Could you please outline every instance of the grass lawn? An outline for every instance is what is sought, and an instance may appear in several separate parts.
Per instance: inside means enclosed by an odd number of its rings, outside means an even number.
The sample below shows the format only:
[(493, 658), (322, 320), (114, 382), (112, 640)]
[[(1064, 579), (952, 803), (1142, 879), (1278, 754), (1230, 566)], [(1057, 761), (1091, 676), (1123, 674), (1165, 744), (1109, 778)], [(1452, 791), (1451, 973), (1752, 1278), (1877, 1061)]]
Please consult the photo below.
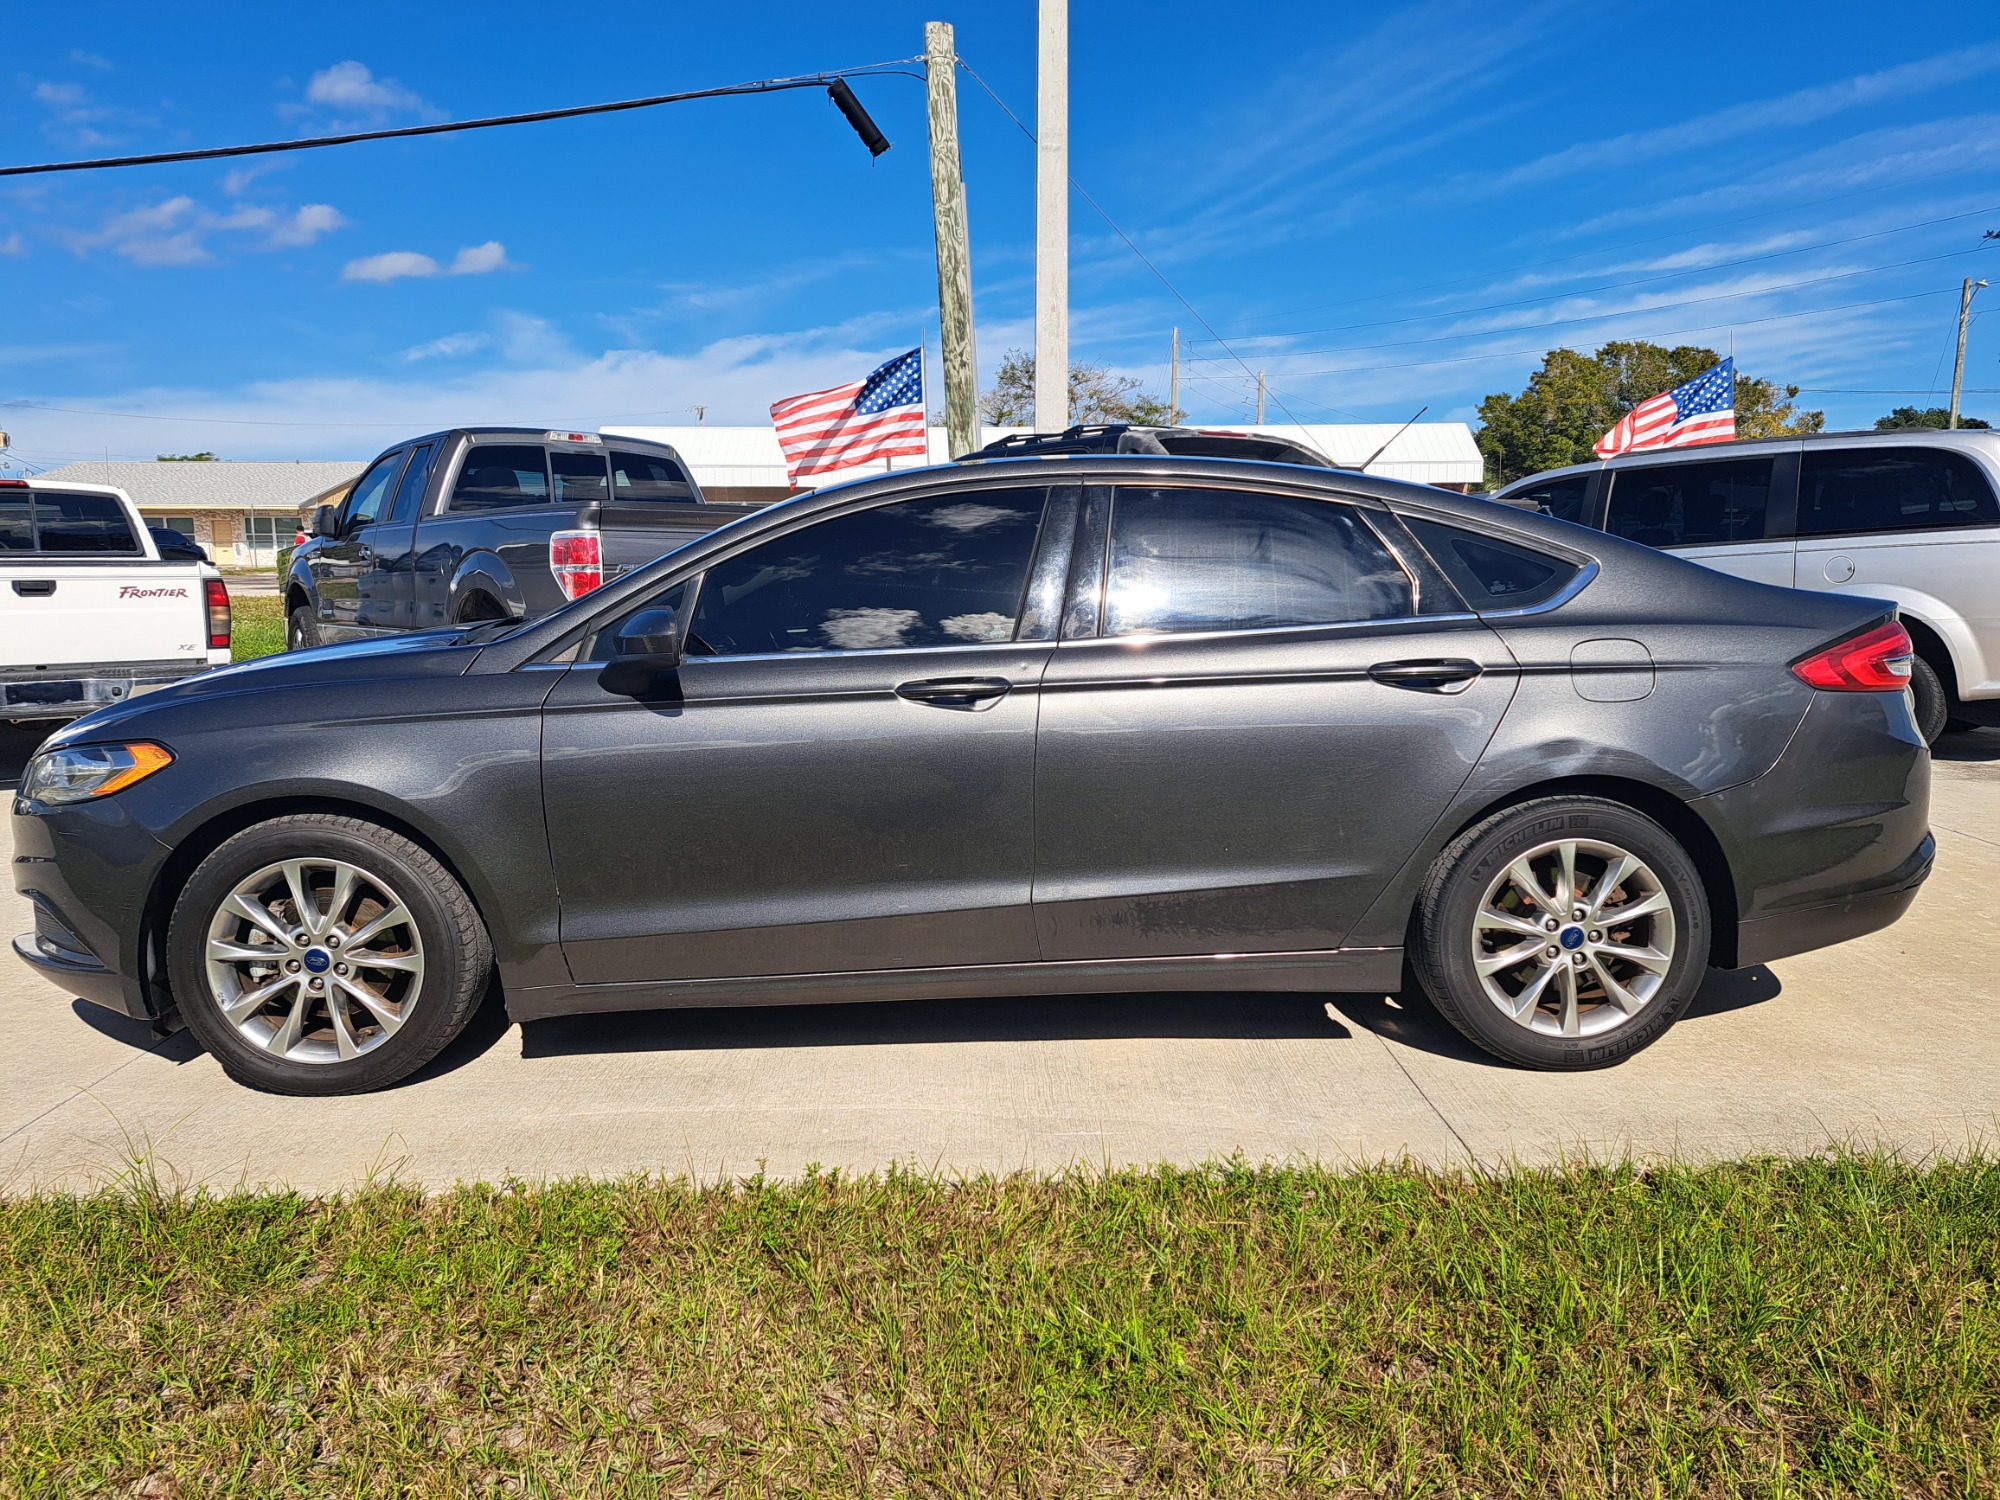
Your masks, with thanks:
[(285, 644), (285, 625), (282, 597), (275, 595), (232, 595), (232, 660), (238, 662), (283, 651)]
[(1993, 1496), (2000, 1480), (2000, 1164), (1838, 1158), (1653, 1171), (1583, 1169), (1479, 1179), (1422, 1173), (1215, 1169), (1046, 1180), (815, 1179), (702, 1190), (647, 1182), (419, 1194), (386, 1186), (335, 1200), (132, 1192), (0, 1202), (0, 1494), (210, 1495), (1074, 1495)]

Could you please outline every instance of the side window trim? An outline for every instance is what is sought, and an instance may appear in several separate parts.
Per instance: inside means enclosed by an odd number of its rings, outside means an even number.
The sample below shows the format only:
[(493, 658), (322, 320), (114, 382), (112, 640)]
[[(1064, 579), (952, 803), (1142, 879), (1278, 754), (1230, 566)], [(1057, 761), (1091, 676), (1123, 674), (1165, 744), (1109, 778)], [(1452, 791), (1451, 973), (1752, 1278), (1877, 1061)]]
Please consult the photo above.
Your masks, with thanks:
[(1017, 643), (1058, 640), (1066, 593), (1065, 587), (1076, 537), (1082, 487), (1075, 485), (1050, 486), (1013, 638)]
[(1059, 640), (1098, 639), (1103, 615), (1103, 597), (1108, 571), (1109, 523), (1112, 501), (1112, 487), (1103, 485), (1084, 486), (1081, 511), (1076, 529)]

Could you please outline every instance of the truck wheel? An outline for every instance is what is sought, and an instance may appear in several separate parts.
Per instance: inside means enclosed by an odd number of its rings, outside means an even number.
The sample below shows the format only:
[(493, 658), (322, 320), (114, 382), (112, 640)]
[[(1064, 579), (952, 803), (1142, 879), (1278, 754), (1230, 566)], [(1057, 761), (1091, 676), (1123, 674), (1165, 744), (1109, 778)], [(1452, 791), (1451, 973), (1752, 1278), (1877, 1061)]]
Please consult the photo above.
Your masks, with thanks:
[(287, 650), (302, 650), (311, 649), (321, 644), (315, 616), (308, 605), (300, 604), (293, 607), (287, 615)]
[(1657, 1040), (1689, 1006), (1705, 975), (1710, 941), (1708, 906), (1699, 874), (1679, 843), (1659, 824), (1623, 804), (1592, 797), (1541, 798), (1503, 811), (1466, 831), (1438, 856), (1420, 893), (1414, 959), (1416, 974), (1439, 1013), (1479, 1046), (1511, 1062), (1542, 1070), (1580, 1070), (1612, 1065)]
[(359, 818), (317, 813), (284, 816), (255, 825), (226, 840), (196, 868), (175, 905), (168, 933), (169, 974), (176, 1003), (190, 1029), (233, 1079), (257, 1089), (291, 1095), (338, 1095), (384, 1088), (428, 1062), (464, 1028), (488, 986), (493, 963), (488, 935), (463, 886), (427, 850), (397, 833)]
[(1948, 726), (1950, 704), (1940, 676), (1934, 667), (1920, 655), (1912, 657), (1910, 685), (1913, 701), (1913, 716), (1918, 730), (1926, 746), (1933, 744)]

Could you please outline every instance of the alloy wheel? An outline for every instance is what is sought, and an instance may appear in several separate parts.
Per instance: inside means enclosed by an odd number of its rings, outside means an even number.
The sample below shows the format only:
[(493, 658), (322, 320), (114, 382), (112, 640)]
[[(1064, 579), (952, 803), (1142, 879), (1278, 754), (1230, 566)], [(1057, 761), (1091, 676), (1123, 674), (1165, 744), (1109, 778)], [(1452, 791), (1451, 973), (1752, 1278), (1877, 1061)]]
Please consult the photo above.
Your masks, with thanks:
[(340, 859), (313, 857), (270, 864), (241, 881), (217, 907), (207, 927), (203, 957), (210, 990), (225, 1020), (256, 1048), (293, 1062), (334, 1063), (359, 1057), (388, 1040), (404, 1025), (421, 996), (424, 974), (423, 942), (408, 908), (384, 879)]
[(1671, 900), (1658, 875), (1634, 853), (1602, 840), (1574, 839), (1542, 843), (1514, 859), (1489, 883), (1474, 921), (1471, 943), (1476, 973), (1488, 999), (1515, 1024), (1532, 1031), (1560, 1037), (1587, 1037), (1615, 1030), (1639, 1014), (1665, 983), (1676, 953), (1676, 925)]

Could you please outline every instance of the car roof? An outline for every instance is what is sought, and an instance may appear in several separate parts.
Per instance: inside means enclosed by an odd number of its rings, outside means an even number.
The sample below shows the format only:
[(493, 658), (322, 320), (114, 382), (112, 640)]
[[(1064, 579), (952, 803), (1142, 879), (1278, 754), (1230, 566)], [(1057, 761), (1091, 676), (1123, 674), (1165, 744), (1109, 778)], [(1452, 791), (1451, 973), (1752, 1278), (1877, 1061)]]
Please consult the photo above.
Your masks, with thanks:
[(1898, 428), (1849, 430), (1740, 440), (1675, 448), (1644, 450), (1533, 473), (1506, 484), (1499, 493), (1508, 494), (1530, 484), (1595, 473), (1600, 469), (1630, 467), (1643, 463), (1697, 461), (1705, 457), (1746, 456), (1793, 451), (1797, 446), (1848, 446), (1863, 443), (1870, 445), (1964, 446), (1978, 448), (2000, 459), (2000, 429), (1973, 429)]
[[(488, 438), (516, 438), (534, 441), (560, 441), (549, 436), (553, 433), (584, 430), (574, 428), (476, 425), (452, 428), (402, 439), (383, 448), (384, 453), (415, 444), (462, 437), (475, 441)], [(591, 431), (590, 435), (608, 447), (614, 441), (621, 447), (640, 447), (678, 454), (670, 445), (656, 440), (620, 435), (610, 436)]]

